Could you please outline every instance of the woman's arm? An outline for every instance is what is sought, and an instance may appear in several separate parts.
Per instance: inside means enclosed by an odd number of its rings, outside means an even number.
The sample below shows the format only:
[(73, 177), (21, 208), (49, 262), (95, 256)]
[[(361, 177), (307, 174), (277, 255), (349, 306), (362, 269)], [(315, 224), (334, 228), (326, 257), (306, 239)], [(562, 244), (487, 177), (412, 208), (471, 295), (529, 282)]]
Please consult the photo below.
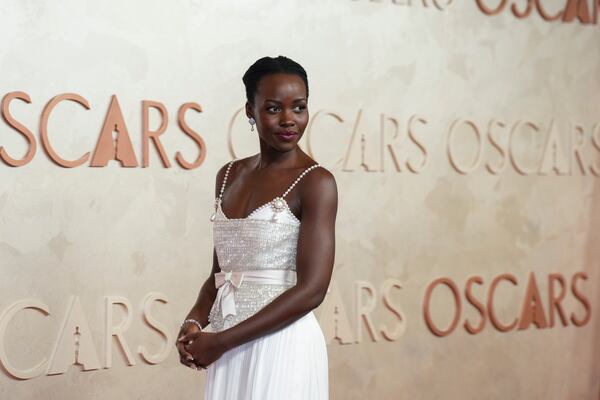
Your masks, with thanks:
[(299, 192), (302, 209), (302, 217), (299, 234), (296, 265), (297, 285), (284, 292), (255, 314), (231, 328), (217, 333), (219, 343), (227, 350), (282, 328), (296, 320), (321, 304), (327, 292), (333, 269), (335, 249), (335, 222), (337, 210), (337, 188), (335, 179), (330, 172), (322, 168), (318, 168), (305, 177), (299, 187)]
[(202, 286), (195, 303), (188, 314), (185, 319), (194, 319), (198, 321), (204, 329), (209, 323), (208, 318), (211, 308), (216, 297), (217, 291), (215, 284), (215, 279), (214, 274), (221, 271), (220, 270), (216, 253), (213, 247), (213, 263), (211, 273)]
[[(195, 303), (186, 317), (186, 319), (195, 319), (200, 323), (203, 328), (209, 324), (208, 316), (217, 294), (217, 289), (215, 285), (215, 273), (220, 272), (220, 268), (216, 251), (213, 246), (212, 268), (210, 275), (203, 284), (200, 290)], [(216, 176), (215, 183), (215, 198), (218, 197), (220, 190), (228, 164), (221, 167)]]
[[(196, 301), (187, 315), (185, 319), (194, 319), (199, 322), (203, 329), (209, 324), (208, 317), (217, 294), (217, 290), (215, 286), (215, 279), (214, 274), (220, 271), (216, 251), (213, 246), (213, 259), (211, 273), (202, 286), (199, 293)], [(193, 355), (186, 349), (185, 344), (182, 338), (188, 335), (196, 333), (200, 333), (200, 330), (195, 324), (189, 323), (182, 326), (178, 335), (178, 339), (175, 344), (180, 356), (180, 362), (185, 365), (198, 370), (198, 366), (194, 361)], [(226, 163), (219, 171), (215, 180), (215, 198), (219, 195), (221, 182), (223, 181), (227, 165)]]

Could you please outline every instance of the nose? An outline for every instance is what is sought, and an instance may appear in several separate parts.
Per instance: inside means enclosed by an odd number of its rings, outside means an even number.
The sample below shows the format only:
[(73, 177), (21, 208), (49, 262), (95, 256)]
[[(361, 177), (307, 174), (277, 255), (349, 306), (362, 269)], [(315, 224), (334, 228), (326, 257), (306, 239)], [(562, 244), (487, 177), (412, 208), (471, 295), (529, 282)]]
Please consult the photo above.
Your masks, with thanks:
[(290, 109), (284, 109), (282, 113), (279, 115), (281, 115), (280, 124), (282, 126), (291, 126), (295, 124), (294, 114), (292, 110)]

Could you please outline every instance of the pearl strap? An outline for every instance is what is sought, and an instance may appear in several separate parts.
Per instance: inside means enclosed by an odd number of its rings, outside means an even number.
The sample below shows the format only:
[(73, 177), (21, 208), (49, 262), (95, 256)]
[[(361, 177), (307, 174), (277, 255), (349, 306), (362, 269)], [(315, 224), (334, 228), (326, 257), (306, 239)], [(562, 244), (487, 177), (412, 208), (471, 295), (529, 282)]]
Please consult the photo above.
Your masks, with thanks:
[(214, 206), (215, 210), (213, 214), (211, 216), (209, 221), (214, 222), (216, 219), (216, 213), (219, 205), (222, 200), (222, 196), (225, 188), (226, 183), (231, 167), (236, 160), (235, 159), (231, 161), (230, 162), (226, 170), (224, 178), (221, 187), (219, 195), (215, 200)]
[(233, 164), (236, 160), (235, 159), (231, 161), (230, 162), (226, 170), (225, 174), (220, 191), (218, 199), (221, 200), (226, 184), (227, 179), (231, 168)]
[(320, 166), (319, 164), (316, 164), (309, 167), (302, 172), (296, 179), (289, 188), (285, 191), (281, 197), (284, 198), (295, 186), (302, 178), (305, 175), (313, 169), (316, 168)]
[[(259, 210), (269, 205), (273, 207), (275, 212), (272, 220), (277, 220), (277, 214), (287, 208), (284, 198), (308, 172), (320, 166), (318, 163), (305, 169), (294, 181), (282, 195), (275, 198), (271, 201), (262, 205), (253, 211), (245, 218), (234, 218), (237, 219), (248, 219)], [(210, 218), (213, 223), (216, 219), (216, 215), (218, 207), (222, 203), (222, 198), (230, 170), (233, 164), (237, 160), (233, 159), (229, 164), (225, 172), (219, 195), (215, 200), (215, 211)], [(290, 210), (290, 214), (292, 214)]]
[[(309, 167), (302, 172), (295, 180), (291, 185), (281, 196), (282, 198), (286, 196), (305, 175), (312, 170), (320, 166), (318, 163)], [(231, 160), (226, 170), (225, 175), (221, 187), (218, 199), (222, 201), (222, 196), (224, 191), (230, 170), (233, 164), (237, 160)]]

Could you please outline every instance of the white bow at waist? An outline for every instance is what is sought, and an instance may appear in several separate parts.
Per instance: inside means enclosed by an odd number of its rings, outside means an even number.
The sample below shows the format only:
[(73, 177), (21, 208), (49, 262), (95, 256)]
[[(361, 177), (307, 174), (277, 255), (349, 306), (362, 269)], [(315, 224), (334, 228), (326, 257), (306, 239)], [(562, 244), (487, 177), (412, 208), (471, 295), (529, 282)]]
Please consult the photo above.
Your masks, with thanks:
[(235, 296), (235, 292), (241, 285), (244, 281), (263, 284), (289, 284), (294, 285), (296, 282), (296, 273), (294, 270), (274, 269), (267, 269), (263, 270), (230, 271), (222, 272), (215, 273), (215, 284), (218, 289), (217, 295), (215, 301), (218, 307), (220, 303), (223, 319), (230, 315), (236, 315)]

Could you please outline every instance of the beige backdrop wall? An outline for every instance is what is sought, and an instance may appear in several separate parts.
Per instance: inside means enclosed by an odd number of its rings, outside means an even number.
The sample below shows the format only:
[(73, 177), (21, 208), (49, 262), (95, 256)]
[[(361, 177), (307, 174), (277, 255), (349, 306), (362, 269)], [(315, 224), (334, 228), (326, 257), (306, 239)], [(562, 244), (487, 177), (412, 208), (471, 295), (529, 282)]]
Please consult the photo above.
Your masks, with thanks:
[[(212, 247), (211, 224), (215, 171), (229, 159), (257, 153), (257, 141), (240, 111), (244, 103), (242, 72), (260, 56), (284, 54), (300, 62), (309, 71), (311, 123), (301, 145), (336, 176), (340, 193), (334, 280), (326, 300), (317, 311), (328, 342), (331, 399), (598, 399), (600, 391), (600, 320), (598, 314), (600, 269), (600, 73), (598, 2), (565, 0), (532, 2), (491, 0), (355, 1), (80, 1), (44, 2), (9, 0), (0, 4), (0, 96), (23, 91), (31, 102), (4, 97), (0, 144), (4, 151), (0, 168), (0, 399), (201, 399), (205, 374), (180, 367), (172, 341), (210, 268)], [(90, 159), (71, 169), (53, 163), (42, 143), (43, 111), (54, 96), (74, 92), (89, 102), (89, 109), (73, 101), (59, 101), (47, 119), (47, 140), (60, 158), (74, 160), (95, 149), (113, 95), (117, 97), (139, 167), (125, 168), (113, 160), (105, 167), (90, 167)], [(142, 101), (162, 102), (169, 120), (161, 141), (171, 166), (165, 169), (153, 141), (143, 169)], [(199, 144), (177, 124), (179, 107), (193, 101), (203, 112), (189, 109), (182, 118), (204, 142), (205, 159), (196, 168), (185, 169), (174, 157), (193, 162), (201, 153)], [(37, 146), (33, 159), (21, 166), (9, 167), (6, 156), (22, 160), (31, 146), (10, 121), (18, 121), (31, 132)], [(150, 107), (148, 130), (158, 130), (162, 114)]]

